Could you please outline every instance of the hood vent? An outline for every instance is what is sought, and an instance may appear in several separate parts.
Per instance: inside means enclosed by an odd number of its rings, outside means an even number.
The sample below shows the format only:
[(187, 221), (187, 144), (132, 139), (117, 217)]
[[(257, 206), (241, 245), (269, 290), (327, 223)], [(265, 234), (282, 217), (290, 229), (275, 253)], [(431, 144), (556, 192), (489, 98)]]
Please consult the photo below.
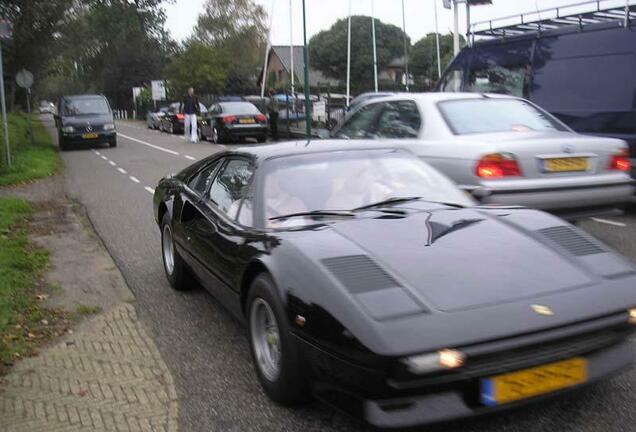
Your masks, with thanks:
[(538, 231), (553, 242), (576, 256), (582, 256), (602, 253), (606, 252), (605, 250), (585, 237), (574, 229), (567, 226), (557, 226), (555, 227), (545, 228)]
[(339, 281), (350, 293), (355, 294), (398, 287), (401, 285), (377, 264), (366, 255), (351, 255), (324, 259), (323, 258), (322, 263)]

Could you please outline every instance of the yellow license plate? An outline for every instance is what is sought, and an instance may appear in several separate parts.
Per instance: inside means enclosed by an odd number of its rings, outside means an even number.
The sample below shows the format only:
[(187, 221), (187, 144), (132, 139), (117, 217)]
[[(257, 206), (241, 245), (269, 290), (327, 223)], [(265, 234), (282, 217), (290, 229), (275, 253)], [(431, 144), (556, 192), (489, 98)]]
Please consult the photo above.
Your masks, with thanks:
[(239, 119), (239, 123), (242, 124), (254, 124), (255, 122), (256, 121), (252, 118), (248, 118), (244, 119)]
[(98, 137), (98, 134), (96, 133), (86, 133), (82, 135), (82, 138), (87, 139), (93, 139)]
[(570, 158), (564, 158), (544, 159), (544, 167), (545, 171), (550, 172), (564, 172), (583, 171), (587, 171), (589, 167), (588, 159), (584, 157), (574, 157)]
[(493, 406), (509, 403), (571, 387), (586, 382), (588, 378), (587, 367), (587, 360), (583, 358), (573, 358), (567, 360), (510, 373), (504, 374), (481, 380), (481, 398), (484, 405)]

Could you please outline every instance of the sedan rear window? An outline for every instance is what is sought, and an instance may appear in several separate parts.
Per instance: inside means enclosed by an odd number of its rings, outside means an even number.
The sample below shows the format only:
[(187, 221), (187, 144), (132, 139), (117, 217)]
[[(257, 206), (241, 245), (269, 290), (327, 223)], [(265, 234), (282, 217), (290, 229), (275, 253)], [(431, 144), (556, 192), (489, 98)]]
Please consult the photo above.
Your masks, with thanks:
[(451, 100), (438, 103), (438, 107), (453, 133), (458, 135), (469, 134), (514, 131), (518, 132), (529, 131), (539, 131), (554, 130), (563, 131), (567, 129), (549, 114), (522, 100), (516, 99), (461, 99), (459, 100)]
[(254, 115), (261, 114), (257, 107), (250, 103), (244, 102), (230, 102), (228, 103), (223, 103), (221, 104), (224, 113), (234, 114), (241, 115)]

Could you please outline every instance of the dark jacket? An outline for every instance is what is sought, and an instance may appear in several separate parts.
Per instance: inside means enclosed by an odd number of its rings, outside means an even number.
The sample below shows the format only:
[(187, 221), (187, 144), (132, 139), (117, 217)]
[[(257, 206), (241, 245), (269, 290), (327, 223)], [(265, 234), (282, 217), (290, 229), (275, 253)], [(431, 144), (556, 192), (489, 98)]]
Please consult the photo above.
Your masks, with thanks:
[(195, 114), (200, 115), (200, 104), (198, 96), (194, 95), (192, 96), (186, 95), (181, 104), (181, 112), (185, 114)]

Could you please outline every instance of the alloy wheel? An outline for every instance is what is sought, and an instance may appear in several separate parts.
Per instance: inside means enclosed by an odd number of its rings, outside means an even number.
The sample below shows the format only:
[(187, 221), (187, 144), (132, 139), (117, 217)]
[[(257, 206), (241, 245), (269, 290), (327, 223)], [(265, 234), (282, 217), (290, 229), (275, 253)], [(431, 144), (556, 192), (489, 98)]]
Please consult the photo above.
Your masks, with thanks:
[(172, 275), (174, 271), (175, 264), (174, 253), (174, 246), (172, 233), (170, 225), (166, 224), (163, 229), (162, 244), (163, 255), (164, 261), (165, 269), (168, 275)]
[(267, 380), (273, 382), (279, 377), (281, 370), (281, 340), (279, 328), (274, 312), (270, 306), (264, 299), (259, 297), (255, 299), (251, 306), (250, 313), (250, 329), (251, 341), (255, 355), (255, 359), (258, 369)]

